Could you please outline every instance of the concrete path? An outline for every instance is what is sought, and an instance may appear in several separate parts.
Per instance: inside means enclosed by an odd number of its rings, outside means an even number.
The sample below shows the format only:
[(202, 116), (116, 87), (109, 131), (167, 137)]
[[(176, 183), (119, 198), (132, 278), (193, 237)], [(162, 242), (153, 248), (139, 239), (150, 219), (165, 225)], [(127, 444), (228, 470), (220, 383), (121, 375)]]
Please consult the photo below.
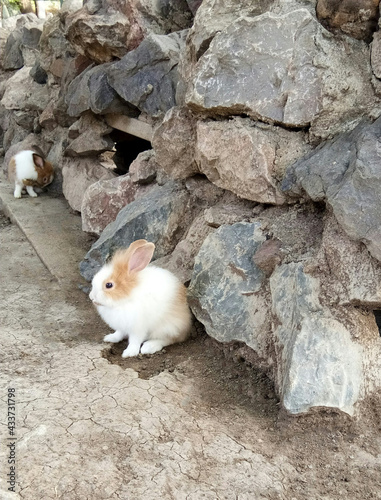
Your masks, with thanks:
[[(289, 500), (352, 498), (381, 498), (380, 476), (381, 458), (379, 437), (365, 426), (357, 435), (345, 420), (328, 417), (323, 423), (313, 417), (302, 424), (279, 423), (277, 402), (261, 378), (245, 377), (245, 367), (239, 373), (224, 355), (206, 348), (205, 339), (194, 339), (160, 354), (123, 362), (120, 366), (109, 361), (112, 351), (102, 343), (102, 336), (109, 331), (99, 319), (85, 294), (78, 289), (78, 263), (86, 250), (86, 236), (80, 234), (80, 218), (69, 211), (64, 200), (43, 196), (36, 199), (12, 200), (8, 186), (1, 184), (0, 189), (3, 210), (18, 224), (10, 224), (0, 216), (0, 423), (0, 499), (47, 500), (232, 500), (280, 499)], [(155, 374), (149, 367), (158, 366)], [(115, 355), (119, 359), (122, 346)]]
[(86, 250), (89, 246), (89, 237), (82, 231), (80, 215), (72, 212), (64, 197), (52, 197), (45, 193), (36, 198), (32, 198), (26, 195), (19, 199), (13, 198), (12, 187), (8, 182), (0, 179), (0, 208), (14, 223), (18, 225), (36, 251), (40, 258), (52, 275), (62, 282), (71, 282), (80, 279), (78, 272), (78, 264), (83, 257)]

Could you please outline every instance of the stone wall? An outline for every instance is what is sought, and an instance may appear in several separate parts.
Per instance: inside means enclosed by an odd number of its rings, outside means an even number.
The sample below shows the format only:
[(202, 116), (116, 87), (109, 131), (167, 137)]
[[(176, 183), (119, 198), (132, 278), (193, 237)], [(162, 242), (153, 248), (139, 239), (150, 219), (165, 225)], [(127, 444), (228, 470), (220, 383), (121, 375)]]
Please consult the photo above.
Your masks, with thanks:
[[(1, 31), (0, 136), (5, 157), (4, 171), (12, 154), (26, 148), (40, 148), (57, 169), (56, 182), (48, 189), (62, 191), (72, 208), (81, 213), (84, 230), (100, 236), (81, 263), (81, 272), (88, 281), (115, 249), (143, 236), (156, 244), (156, 263), (174, 271), (189, 287), (189, 301), (196, 318), (203, 323), (208, 334), (222, 342), (240, 341), (250, 349), (250, 358), (273, 380), (282, 404), (288, 412), (297, 414), (315, 407), (329, 407), (359, 416), (362, 403), (381, 388), (381, 340), (374, 313), (381, 308), (381, 142), (381, 43), (378, 29), (379, 1), (338, 2), (331, 0), (251, 0), (243, 4), (238, 0), (136, 1), (90, 0), (83, 5), (67, 0), (59, 15), (42, 22), (30, 14), (11, 19)], [(140, 153), (123, 175), (117, 176), (112, 158), (121, 136), (106, 119), (110, 113), (141, 120), (153, 128), (152, 149)], [(117, 151), (118, 158), (128, 157), (129, 143)]]

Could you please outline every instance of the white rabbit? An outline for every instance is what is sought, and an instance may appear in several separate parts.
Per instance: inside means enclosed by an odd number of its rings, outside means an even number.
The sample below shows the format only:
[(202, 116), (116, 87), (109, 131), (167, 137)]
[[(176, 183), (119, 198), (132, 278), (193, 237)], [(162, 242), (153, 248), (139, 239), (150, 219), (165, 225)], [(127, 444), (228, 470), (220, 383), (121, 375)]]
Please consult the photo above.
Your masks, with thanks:
[(148, 265), (154, 253), (155, 245), (145, 240), (136, 240), (127, 249), (117, 250), (110, 263), (105, 264), (92, 280), (92, 289), (90, 293), (90, 297), (102, 318), (115, 332), (104, 337), (104, 341), (116, 343), (128, 337), (129, 345), (123, 352), (122, 357), (130, 357), (140, 354), (152, 354), (171, 344), (184, 341), (187, 337), (191, 326), (191, 314), (187, 303), (186, 288), (172, 273), (164, 269)]
[(24, 150), (12, 157), (9, 164), (8, 175), (9, 180), (15, 183), (14, 198), (21, 198), (22, 191), (24, 186), (31, 197), (37, 197), (37, 194), (32, 187), (44, 187), (52, 182), (54, 177), (54, 172), (52, 164), (44, 159), (43, 157), (31, 150)]

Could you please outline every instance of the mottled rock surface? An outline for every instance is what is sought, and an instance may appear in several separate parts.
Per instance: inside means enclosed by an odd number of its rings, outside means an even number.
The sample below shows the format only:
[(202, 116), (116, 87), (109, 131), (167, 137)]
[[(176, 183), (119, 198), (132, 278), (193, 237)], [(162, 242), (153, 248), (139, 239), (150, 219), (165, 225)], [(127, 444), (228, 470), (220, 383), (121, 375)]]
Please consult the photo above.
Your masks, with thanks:
[(381, 263), (372, 257), (364, 244), (349, 238), (338, 223), (334, 216), (327, 219), (323, 233), (321, 246), (315, 262), (309, 267), (315, 271), (319, 270), (324, 276), (324, 289), (323, 296), (332, 304), (347, 305), (366, 307), (371, 310), (381, 308)]
[(64, 26), (59, 16), (54, 16), (44, 22), (42, 34), (40, 38), (40, 54), (39, 63), (44, 70), (54, 74), (54, 65), (57, 65), (57, 61), (61, 61), (67, 53), (73, 53), (73, 50), (65, 37), (64, 30)]
[(186, 31), (167, 35), (150, 35), (134, 50), (125, 55), (121, 60), (113, 64), (107, 71), (108, 82), (124, 100), (151, 116), (158, 116), (164, 113), (176, 105), (176, 88), (179, 78), (177, 67), (179, 60), (179, 53), (185, 43)]
[(69, 130), (69, 138), (73, 139), (66, 149), (65, 154), (68, 156), (80, 156), (84, 157), (95, 156), (103, 152), (112, 150), (115, 142), (108, 136), (112, 130), (102, 119), (98, 119), (90, 113), (82, 115), (80, 119), (71, 126)]
[[(120, 2), (116, 0), (109, 0), (101, 2), (89, 2), (81, 9), (66, 17), (67, 36), (69, 40), (79, 53), (83, 54), (99, 64), (122, 58), (126, 53), (138, 47), (143, 40), (151, 34), (164, 35), (183, 30), (190, 27), (193, 16), (185, 0), (169, 0), (152, 2), (151, 0), (132, 0), (127, 3)], [(110, 29), (114, 30), (111, 38)]]
[(24, 61), (21, 48), (22, 44), (22, 34), (21, 30), (16, 30), (8, 36), (4, 49), (1, 66), (5, 70), (10, 70), (19, 69), (24, 66)]
[(317, 16), (324, 26), (331, 30), (339, 30), (347, 35), (357, 39), (363, 40), (368, 42), (372, 40), (372, 34), (376, 31), (379, 14), (379, 0), (344, 0), (340, 1), (336, 0), (317, 0), (317, 5), (316, 10)]
[(96, 159), (88, 158), (67, 158), (62, 160), (63, 190), (63, 194), (72, 208), (77, 211), (81, 210), (83, 198), (86, 191), (89, 186), (100, 180), (112, 179), (116, 176), (112, 171), (104, 168)]
[(254, 263), (252, 259), (255, 252), (265, 240), (259, 224), (239, 223), (230, 226), (222, 226), (206, 238), (196, 258), (189, 292), (191, 308), (197, 319), (203, 323), (208, 334), (220, 341), (227, 342), (234, 340), (243, 341), (250, 347), (262, 358), (266, 358), (266, 338), (270, 329), (269, 309), (267, 303), (264, 285), (265, 277), (263, 273)]
[(289, 170), (283, 182), (283, 189), (301, 197), (305, 192), (313, 201), (325, 201), (330, 205), (337, 220), (350, 238), (363, 242), (374, 257), (381, 261), (381, 226), (379, 220), (381, 205), (380, 195), (381, 189), (381, 178), (379, 174), (380, 157), (381, 151), (379, 139), (381, 132), (381, 118), (372, 123), (366, 122), (359, 125), (351, 132), (342, 134), (318, 148), (305, 158), (295, 163)]
[(132, 181), (140, 185), (150, 184), (156, 177), (158, 171), (160, 167), (157, 163), (155, 154), (153, 150), (148, 150), (139, 154), (135, 160), (130, 164), (129, 171), (130, 176)]
[(31, 68), (23, 67), (6, 81), (4, 94), (1, 100), (1, 104), (7, 109), (14, 110), (36, 110), (42, 112), (48, 104), (50, 99), (49, 89), (45, 86), (37, 84), (29, 74)]
[(71, 82), (65, 95), (66, 104), (68, 105), (68, 114), (71, 116), (79, 116), (85, 111), (90, 110), (97, 114), (118, 113), (132, 116), (136, 116), (136, 109), (132, 106), (123, 101), (113, 88), (109, 84), (107, 78), (107, 70), (112, 63), (108, 63), (94, 67), (92, 66), (81, 73)]
[[(66, 17), (66, 35), (68, 39), (77, 52), (87, 57), (98, 64), (105, 63), (124, 56), (128, 50), (128, 36), (130, 29), (130, 23), (127, 17), (120, 13), (116, 12), (110, 12), (106, 14), (101, 13), (90, 15), (85, 7)], [(113, 34), (110, 36), (111, 29)]]
[(137, 187), (131, 180), (129, 174), (107, 180), (99, 181), (91, 185), (85, 192), (81, 207), (82, 229), (87, 232), (99, 235), (108, 224), (114, 221), (121, 208), (134, 200)]
[(310, 134), (321, 139), (336, 133), (344, 127), (353, 127), (353, 120), (359, 120), (363, 115), (372, 114), (379, 102), (374, 93), (369, 75), (369, 49), (360, 42), (349, 38), (344, 41), (331, 36), (317, 21), (308, 10), (300, 8), (282, 15), (267, 13), (253, 18), (245, 17), (237, 19), (214, 37), (209, 47), (196, 64), (186, 98), (187, 105), (200, 112), (221, 115), (246, 114), (255, 119), (272, 123), (279, 123), (288, 127), (298, 127), (311, 126)]
[(290, 263), (277, 268), (270, 279), (273, 308), (274, 313), (279, 323), (274, 332), (278, 354), (278, 383), (284, 406), (290, 413), (298, 413), (306, 411), (312, 407), (335, 407), (350, 414), (354, 414), (354, 406), (358, 399), (363, 380), (362, 361), (362, 347), (353, 341), (347, 328), (333, 317), (329, 311), (321, 305), (319, 298), (319, 280), (303, 272), (303, 265), (299, 263)]
[(197, 120), (187, 108), (173, 107), (166, 114), (160, 125), (156, 128), (152, 139), (152, 143), (158, 163), (165, 171), (171, 177), (175, 179), (184, 179), (200, 172), (195, 160), (195, 149), (197, 137), (196, 132)]
[(204, 173), (210, 181), (218, 186), (231, 191), (243, 198), (263, 203), (283, 204), (286, 198), (277, 186), (277, 179), (281, 178), (286, 166), (304, 154), (309, 148), (305, 140), (305, 136), (302, 132), (297, 134), (277, 128), (255, 125), (249, 120), (236, 119), (228, 122), (200, 121), (197, 125), (196, 162), (200, 172)]

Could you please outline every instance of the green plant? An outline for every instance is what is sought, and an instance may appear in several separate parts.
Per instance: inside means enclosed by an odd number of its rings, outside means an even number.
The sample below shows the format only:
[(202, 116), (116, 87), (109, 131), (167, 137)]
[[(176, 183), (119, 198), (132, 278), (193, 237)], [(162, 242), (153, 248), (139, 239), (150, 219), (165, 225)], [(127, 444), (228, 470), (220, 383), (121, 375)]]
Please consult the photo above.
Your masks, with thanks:
[(21, 0), (2, 0), (1, 3), (2, 3), (13, 8), (14, 9), (20, 9), (22, 5), (22, 4)]

